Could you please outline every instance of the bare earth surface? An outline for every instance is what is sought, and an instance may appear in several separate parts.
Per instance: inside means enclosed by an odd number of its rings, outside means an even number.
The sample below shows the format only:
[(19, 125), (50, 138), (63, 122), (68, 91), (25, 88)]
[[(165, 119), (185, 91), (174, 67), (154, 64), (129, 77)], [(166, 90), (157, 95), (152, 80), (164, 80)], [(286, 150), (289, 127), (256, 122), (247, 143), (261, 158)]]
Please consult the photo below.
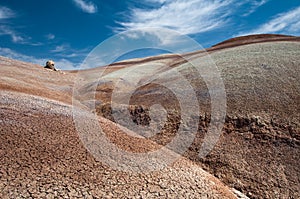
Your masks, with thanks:
[[(168, 168), (150, 173), (130, 173), (114, 170), (94, 159), (83, 145), (77, 133), (72, 119), (71, 94), (71, 88), (74, 77), (72, 74), (66, 74), (50, 71), (37, 66), (16, 61), (1, 57), (1, 75), (0, 121), (1, 125), (0, 130), (1, 143), (0, 148), (1, 163), (0, 178), (0, 188), (1, 198), (159, 198), (236, 198), (231, 190), (214, 177), (189, 160), (182, 158)], [(114, 141), (124, 145), (121, 130), (113, 123), (103, 118), (98, 118), (105, 133), (110, 134)], [(135, 143), (134, 147), (142, 150), (154, 148), (156, 143)]]
[[(82, 145), (73, 124), (71, 106), (53, 101), (22, 94), (1, 92), (1, 178), (0, 185), (2, 198), (27, 198), (31, 197), (36, 198), (68, 197), (73, 198), (99, 198), (126, 197), (142, 198), (169, 197), (216, 198), (234, 198), (233, 194), (223, 184), (196, 165), (185, 159), (179, 161), (171, 167), (163, 170), (146, 174), (128, 173), (113, 170), (94, 159)], [(102, 119), (102, 128), (118, 135), (118, 130), (113, 123)]]
[[(1, 198), (225, 198), (299, 198), (300, 174), (300, 123), (300, 81), (300, 47), (299, 38), (275, 35), (264, 35), (229, 40), (209, 49), (207, 54), (203, 51), (186, 54), (181, 57), (177, 55), (165, 55), (143, 59), (130, 60), (114, 64), (110, 66), (83, 71), (57, 72), (45, 69), (40, 66), (0, 57), (0, 192)], [(195, 121), (198, 125), (197, 135), (189, 149), (175, 162), (162, 169), (151, 172), (127, 172), (115, 169), (106, 164), (100, 159), (92, 156), (84, 144), (82, 134), (78, 134), (73, 118), (73, 110), (82, 113), (82, 121), (88, 121), (85, 111), (93, 111), (103, 131), (112, 143), (124, 150), (136, 153), (143, 153), (156, 150), (169, 143), (176, 133), (180, 124), (180, 108), (179, 103), (171, 92), (157, 84), (149, 83), (137, 88), (130, 100), (130, 120), (140, 126), (150, 126), (151, 119), (148, 108), (155, 104), (161, 104), (167, 111), (168, 118), (163, 126), (162, 132), (150, 137), (132, 136), (139, 134), (133, 131), (129, 134), (127, 129), (116, 122), (112, 116), (112, 95), (117, 86), (125, 95), (132, 83), (119, 78), (129, 71), (133, 79), (146, 72), (147, 66), (153, 66), (159, 75), (156, 82), (166, 82), (176, 86), (177, 91), (187, 95), (185, 103), (189, 103), (189, 93), (172, 71), (179, 71), (192, 86), (197, 96), (200, 109), (200, 118)], [(224, 83), (227, 102), (225, 123), (218, 142), (212, 151), (204, 158), (198, 158), (198, 153), (209, 125), (211, 112), (209, 92), (202, 77), (191, 67), (185, 64), (186, 60), (194, 57), (201, 59), (195, 67), (204, 67), (213, 60), (219, 70)], [(79, 86), (80, 95), (76, 98), (72, 108), (72, 100), (74, 85)], [(122, 112), (124, 104), (118, 104), (115, 111)], [(160, 64), (169, 67), (159, 67)]]

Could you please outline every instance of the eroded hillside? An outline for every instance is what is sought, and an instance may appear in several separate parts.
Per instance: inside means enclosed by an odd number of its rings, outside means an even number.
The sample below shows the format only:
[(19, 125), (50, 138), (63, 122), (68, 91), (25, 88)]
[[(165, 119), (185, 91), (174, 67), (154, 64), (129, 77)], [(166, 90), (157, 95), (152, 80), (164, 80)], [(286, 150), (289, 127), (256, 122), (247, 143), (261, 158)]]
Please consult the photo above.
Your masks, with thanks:
[[(54, 72), (35, 65), (1, 57), (0, 100), (0, 122), (1, 154), (0, 187), (4, 198), (21, 196), (25, 198), (56, 197), (137, 197), (146, 198), (151, 197), (232, 198), (236, 197), (230, 188), (234, 188), (252, 198), (300, 198), (299, 185), (300, 119), (300, 94), (300, 70), (299, 66), (300, 46), (298, 37), (275, 36), (263, 35), (230, 40), (208, 49), (208, 53), (203, 51), (180, 55), (164, 55), (155, 57), (125, 61), (108, 66), (81, 71)], [(98, 114), (97, 119), (107, 138), (122, 150), (141, 154), (157, 150), (173, 141), (181, 126), (190, 130), (188, 123), (182, 123), (183, 113), (182, 104), (188, 109), (195, 110), (189, 112), (193, 117), (189, 122), (196, 124), (196, 136), (189, 148), (174, 164), (151, 173), (129, 173), (113, 169), (89, 153), (84, 136), (77, 131), (74, 121), (74, 111), (80, 115), (83, 121), (88, 121), (87, 112)], [(198, 69), (208, 68), (210, 64), (215, 64), (219, 71), (225, 88), (226, 110), (222, 132), (213, 149), (207, 156), (199, 158), (198, 154), (211, 123), (212, 112), (211, 95), (219, 89), (207, 85), (208, 77)], [(126, 123), (132, 122), (138, 127), (148, 127), (149, 132), (139, 132), (127, 128)], [(140, 84), (131, 94), (128, 103), (117, 103), (125, 99), (137, 79)], [(176, 92), (185, 97), (183, 102), (168, 88), (176, 88)], [(194, 93), (199, 109), (194, 109), (193, 99)], [(119, 119), (113, 116), (125, 114), (129, 117)], [(154, 111), (150, 108), (157, 104), (162, 105)], [(191, 66), (186, 60), (198, 60)], [(151, 126), (153, 121), (163, 122), (156, 126)], [(149, 78), (149, 73), (158, 74)], [(123, 78), (124, 74), (128, 74), (129, 79)], [(190, 85), (192, 89), (187, 89), (186, 84)], [(90, 129), (87, 125), (87, 136)], [(151, 134), (152, 129), (156, 134)]]

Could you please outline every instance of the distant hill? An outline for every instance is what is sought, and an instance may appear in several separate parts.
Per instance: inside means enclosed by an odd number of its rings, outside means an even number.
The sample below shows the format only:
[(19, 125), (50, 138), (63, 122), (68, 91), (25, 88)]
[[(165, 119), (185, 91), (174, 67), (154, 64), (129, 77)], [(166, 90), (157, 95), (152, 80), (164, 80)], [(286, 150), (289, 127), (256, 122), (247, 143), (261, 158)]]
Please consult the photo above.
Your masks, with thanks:
[(212, 46), (213, 47), (221, 48), (222, 47), (231, 47), (235, 46), (248, 44), (255, 43), (269, 42), (276, 41), (299, 41), (300, 39), (299, 37), (286, 35), (272, 34), (259, 34), (255, 35), (251, 35), (243, 36), (232, 38), (217, 44)]

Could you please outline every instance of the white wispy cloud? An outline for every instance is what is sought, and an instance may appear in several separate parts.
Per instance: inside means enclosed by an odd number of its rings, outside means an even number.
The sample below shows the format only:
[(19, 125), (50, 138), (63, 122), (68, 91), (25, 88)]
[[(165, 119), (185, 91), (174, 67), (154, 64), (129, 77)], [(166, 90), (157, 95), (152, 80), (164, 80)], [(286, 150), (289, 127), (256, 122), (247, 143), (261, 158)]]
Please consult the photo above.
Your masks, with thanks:
[(257, 28), (248, 32), (243, 32), (238, 35), (242, 35), (256, 34), (269, 33), (290, 34), (300, 34), (300, 6), (291, 10), (277, 15), (267, 22), (261, 25)]
[(171, 0), (145, 0), (145, 2), (154, 3), (158, 3), (162, 4), (167, 2)]
[[(0, 47), (0, 55), (6, 57), (8, 57), (14, 59), (21, 60), (33, 63), (34, 62), (38, 64), (40, 63), (40, 60), (36, 59), (31, 56), (27, 56), (16, 52), (13, 50), (9, 48), (4, 48)], [(34, 60), (32, 61), (29, 60)]]
[(0, 6), (0, 21), (2, 25), (0, 25), (0, 36), (8, 36), (10, 37), (12, 42), (14, 43), (21, 44), (25, 44), (35, 46), (43, 45), (39, 42), (33, 42), (31, 39), (31, 37), (29, 37), (23, 34), (16, 30), (16, 27), (12, 27), (9, 22), (10, 19), (16, 17), (17, 15), (14, 11), (7, 7)]
[(132, 8), (128, 22), (119, 22), (119, 24), (123, 26), (123, 30), (138, 29), (150, 27), (160, 27), (169, 28), (177, 31), (183, 34), (192, 34), (205, 32), (223, 26), (227, 21), (226, 17), (230, 14), (228, 11), (233, 0), (217, 0), (213, 1), (199, 0), (192, 0), (188, 1), (182, 0), (173, 1), (161, 0), (147, 0), (150, 2), (157, 3), (157, 2), (161, 3), (161, 6), (157, 8), (150, 8), (144, 9), (136, 8)]
[[(233, 22), (235, 16), (241, 16), (245, 17), (255, 12), (260, 7), (271, 0), (246, 0), (242, 1), (236, 0), (188, 0), (190, 1), (182, 0), (145, 0), (142, 4), (142, 6), (130, 8), (128, 14), (123, 21), (117, 21), (117, 23), (121, 25), (121, 28), (116, 28), (114, 32), (117, 32), (135, 29), (140, 29), (152, 27), (159, 28), (159, 27), (172, 29), (182, 34), (188, 35), (202, 33), (218, 29), (219, 28), (223, 28), (229, 24), (229, 22)], [(137, 5), (141, 5), (140, 1)]]
[(22, 44), (24, 44), (34, 46), (39, 46), (43, 44), (39, 42), (33, 42), (31, 37), (25, 36), (25, 35), (20, 33), (8, 26), (4, 25), (0, 25), (0, 36), (4, 36), (6, 35), (10, 37), (13, 43)]
[(19, 43), (23, 44), (26, 43), (26, 38), (22, 36), (14, 30), (7, 26), (3, 25), (1, 25), (0, 28), (0, 35), (6, 35), (10, 36), (13, 42), (15, 43)]
[(248, 16), (256, 11), (257, 9), (265, 4), (271, 0), (253, 0), (248, 3), (250, 3), (250, 7), (248, 11), (246, 11), (243, 15), (244, 17)]
[[(24, 43), (26, 39), (18, 33), (13, 29), (10, 27), (6, 25), (0, 25), (0, 36), (2, 35), (6, 35), (10, 36), (12, 41), (15, 43)], [(0, 18), (1, 22), (4, 20), (12, 18), (16, 16), (15, 12), (9, 8), (8, 7), (0, 6)], [(3, 24), (5, 24), (5, 23), (1, 23)]]
[(50, 52), (54, 53), (58, 53), (63, 52), (71, 48), (70, 47), (68, 44), (61, 44), (63, 45), (59, 45), (54, 48), (55, 49), (50, 50)]
[(51, 33), (48, 34), (44, 36), (49, 40), (51, 40), (55, 39), (55, 35)]
[[(146, 40), (150, 40), (156, 47), (168, 49), (187, 49), (183, 52), (202, 49), (191, 49), (187, 46), (183, 46), (188, 43), (186, 38), (182, 37), (182, 35), (190, 35), (202, 33), (215, 30), (219, 28), (222, 28), (228, 25), (233, 13), (237, 10), (238, 7), (250, 2), (250, 0), (246, 0), (241, 3), (236, 0), (213, 0), (209, 1), (205, 0), (145, 0), (143, 3), (135, 4), (139, 6), (137, 7), (130, 8), (128, 15), (124, 15), (125, 17), (123, 21), (116, 21), (122, 27), (115, 28), (114, 31), (118, 33), (125, 31), (129, 39), (137, 39), (148, 37)], [(173, 33), (165, 29), (170, 29), (174, 31)]]
[[(0, 55), (6, 57), (11, 58), (17, 60), (23, 61), (36, 64), (43, 66), (44, 66), (47, 60), (51, 58), (44, 59), (38, 58), (37, 58), (33, 56), (29, 56), (21, 53), (19, 53), (9, 48), (4, 48), (0, 47)], [(76, 70), (79, 64), (72, 62), (66, 59), (62, 58), (63, 59), (53, 59), (55, 60), (55, 64), (58, 69), (69, 70)]]
[(2, 6), (0, 6), (0, 20), (3, 19), (5, 19), (15, 17), (16, 14), (9, 8)]
[(57, 57), (70, 58), (84, 59), (92, 49), (93, 48), (89, 47), (82, 49), (78, 49), (72, 48), (70, 44), (62, 44), (54, 47), (50, 52), (55, 54)]
[(97, 6), (92, 2), (90, 2), (83, 0), (73, 0), (73, 1), (77, 7), (81, 9), (84, 12), (92, 14), (97, 12), (98, 10)]
[(56, 68), (64, 70), (74, 70), (78, 69), (79, 64), (77, 63), (71, 62), (70, 60), (62, 58), (63, 59), (59, 59), (55, 61), (55, 64)]

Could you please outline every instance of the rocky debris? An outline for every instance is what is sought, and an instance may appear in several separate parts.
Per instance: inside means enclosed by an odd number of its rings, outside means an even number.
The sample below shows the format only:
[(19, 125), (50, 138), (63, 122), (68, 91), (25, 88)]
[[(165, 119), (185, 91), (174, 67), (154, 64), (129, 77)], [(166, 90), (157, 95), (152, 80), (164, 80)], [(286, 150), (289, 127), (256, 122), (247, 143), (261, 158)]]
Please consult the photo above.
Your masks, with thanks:
[[(267, 120), (257, 116), (251, 116), (247, 117), (239, 115), (240, 116), (227, 116), (225, 122), (223, 133), (220, 138), (218, 143), (210, 154), (204, 158), (199, 159), (197, 155), (205, 134), (205, 124), (201, 127), (199, 133), (190, 149), (185, 156), (198, 163), (206, 170), (213, 174), (220, 179), (226, 184), (240, 191), (250, 198), (298, 198), (300, 194), (298, 187), (300, 183), (299, 179), (299, 167), (300, 161), (297, 155), (300, 151), (299, 128), (296, 124), (290, 124), (276, 123), (273, 119)], [(206, 124), (209, 123), (205, 121), (202, 123)]]
[[(204, 168), (226, 183), (235, 188), (242, 191), (240, 198), (256, 198), (261, 197), (270, 198), (279, 197), (280, 193), (288, 197), (299, 197), (299, 193), (297, 187), (299, 183), (299, 174), (297, 165), (300, 164), (299, 159), (295, 155), (300, 152), (300, 132), (299, 127), (295, 124), (289, 124), (277, 123), (274, 118), (268, 119), (253, 115), (245, 117), (241, 115), (230, 116), (226, 116), (222, 134), (219, 142), (213, 151), (205, 158), (199, 159), (197, 155), (210, 123), (211, 117), (209, 113), (200, 115), (199, 119), (198, 134), (193, 144), (185, 156), (198, 163)], [(180, 117), (178, 112), (172, 114), (168, 114), (162, 130), (154, 136), (147, 138), (161, 145), (166, 145), (172, 140), (181, 124)], [(147, 113), (147, 108), (140, 106), (130, 106), (138, 109), (131, 119), (134, 121), (143, 118), (149, 118), (149, 115), (145, 117)], [(289, 190), (286, 190), (286, 185), (289, 185)], [(248, 196), (241, 196), (243, 192)], [(259, 154), (260, 158), (255, 154)], [(282, 164), (277, 164), (278, 161)]]
[[(285, 196), (295, 198), (299, 197), (298, 185), (300, 184), (299, 177), (299, 159), (296, 154), (300, 153), (300, 130), (298, 124), (278, 122), (276, 118), (269, 118), (253, 115), (246, 116), (244, 115), (226, 115), (223, 132), (217, 145), (211, 153), (206, 157), (202, 159), (198, 159), (198, 153), (210, 123), (211, 117), (209, 113), (207, 113), (199, 116), (199, 120), (198, 133), (194, 142), (185, 156), (196, 162), (208, 171), (213, 174), (231, 187), (233, 187), (240, 191), (250, 198), (257, 198), (261, 197), (270, 198)], [(162, 130), (153, 136), (147, 138), (161, 145), (166, 145), (172, 140), (181, 124), (179, 112), (173, 111), (173, 113), (168, 113), (166, 122), (164, 122)], [(145, 124), (150, 116), (147, 107), (131, 105), (133, 114), (131, 120), (136, 121), (142, 118), (147, 118)], [(100, 114), (110, 119), (111, 114)], [(139, 111), (134, 111), (134, 106)]]
[[(173, 110), (169, 110), (166, 114), (166, 121), (160, 124), (161, 125), (152, 126), (151, 131), (156, 133), (148, 139), (155, 141), (158, 144), (164, 146), (170, 142), (176, 134), (181, 122), (180, 112)], [(116, 109), (113, 111), (116, 113), (120, 113), (128, 110), (130, 116), (129, 120), (138, 126), (145, 126), (149, 127), (151, 122), (150, 112), (150, 108), (146, 106), (142, 105), (131, 105), (126, 109), (124, 111), (124, 107), (120, 106), (115, 106)], [(103, 104), (99, 104), (96, 108), (96, 113), (100, 116), (104, 117), (114, 122), (116, 122), (113, 116), (111, 104), (109, 103), (105, 103)], [(161, 115), (156, 115), (160, 113), (153, 113), (155, 116), (152, 115), (152, 119), (157, 120), (153, 122), (158, 122), (162, 121)]]
[(250, 198), (246, 196), (246, 195), (235, 189), (232, 189), (233, 191), (239, 199), (248, 199)]
[(96, 111), (96, 112), (98, 115), (110, 120), (111, 121), (115, 122), (114, 117), (113, 119), (111, 104), (109, 103), (101, 103), (103, 104), (99, 104), (95, 107)]
[(49, 60), (46, 62), (46, 66), (44, 66), (44, 68), (54, 70), (52, 71), (57, 71), (57, 69), (55, 67), (55, 62), (51, 60)]
[(129, 106), (129, 110), (131, 117), (131, 118), (134, 123), (138, 125), (149, 126), (150, 124), (151, 119), (149, 113), (149, 109), (140, 105), (136, 106)]
[[(271, 141), (281, 140), (291, 146), (296, 145), (300, 145), (300, 131), (299, 127), (295, 124), (288, 124), (276, 123), (274, 119), (266, 120), (258, 116), (252, 116), (246, 117), (241, 115), (235, 116), (231, 116), (227, 115), (225, 119), (224, 128), (224, 132), (229, 134), (233, 132), (241, 134), (246, 139), (257, 139)], [(181, 120), (179, 111), (173, 110), (173, 112), (168, 112), (167, 119), (164, 124), (164, 128), (159, 132), (157, 134), (165, 138), (175, 135), (181, 124)], [(139, 105), (132, 105), (128, 107), (131, 117), (131, 119), (135, 124), (149, 126), (151, 119), (149, 112), (149, 108)], [(96, 109), (97, 114), (115, 122), (112, 113), (111, 105), (108, 103), (99, 105)], [(204, 136), (205, 131), (206, 132), (211, 120), (209, 112), (199, 116), (198, 132), (203, 133)], [(158, 138), (156, 137), (155, 141), (162, 145), (167, 144), (164, 142), (160, 142)], [(119, 110), (115, 110), (116, 112)]]

